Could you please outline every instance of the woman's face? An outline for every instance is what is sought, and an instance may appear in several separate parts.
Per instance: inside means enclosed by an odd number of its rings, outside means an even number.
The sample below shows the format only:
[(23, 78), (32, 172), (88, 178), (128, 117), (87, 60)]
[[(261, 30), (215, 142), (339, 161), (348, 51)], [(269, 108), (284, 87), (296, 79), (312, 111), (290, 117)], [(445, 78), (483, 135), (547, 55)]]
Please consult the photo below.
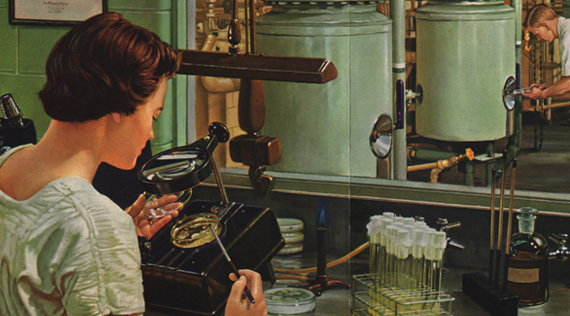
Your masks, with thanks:
[(128, 170), (134, 168), (138, 157), (148, 141), (154, 138), (153, 123), (163, 110), (165, 96), (167, 88), (167, 78), (163, 77), (160, 81), (156, 91), (147, 99), (145, 103), (137, 107), (136, 111), (129, 116), (116, 113), (109, 114), (112, 116), (111, 126), (113, 125), (109, 134), (110, 143), (111, 143), (109, 158), (105, 159), (106, 162), (118, 168)]

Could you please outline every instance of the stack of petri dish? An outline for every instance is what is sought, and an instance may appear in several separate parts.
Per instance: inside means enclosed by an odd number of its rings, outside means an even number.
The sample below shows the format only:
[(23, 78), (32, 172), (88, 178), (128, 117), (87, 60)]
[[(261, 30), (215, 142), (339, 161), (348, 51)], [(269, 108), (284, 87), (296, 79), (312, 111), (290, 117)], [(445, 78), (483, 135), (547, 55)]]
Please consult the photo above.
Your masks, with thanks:
[(295, 254), (299, 253), (303, 251), (304, 234), (303, 231), (304, 225), (302, 220), (294, 218), (278, 218), (277, 220), (282, 235), (284, 239), (284, 247), (276, 254), (281, 255), (288, 255)]

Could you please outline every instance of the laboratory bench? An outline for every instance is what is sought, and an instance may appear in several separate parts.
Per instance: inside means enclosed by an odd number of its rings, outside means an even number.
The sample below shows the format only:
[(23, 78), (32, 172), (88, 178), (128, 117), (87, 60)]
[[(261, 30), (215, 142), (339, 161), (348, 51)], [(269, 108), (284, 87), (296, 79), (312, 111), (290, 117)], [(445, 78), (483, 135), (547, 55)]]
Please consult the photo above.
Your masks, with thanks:
[[(454, 299), (451, 303), (451, 315), (458, 316), (487, 316), (491, 315), (462, 292), (462, 274), (474, 272), (474, 270), (457, 267), (446, 267), (444, 262), (444, 267), (442, 275), (442, 286), (444, 292), (451, 295)], [(558, 278), (554, 270), (549, 286), (550, 293), (548, 302), (542, 305), (518, 308), (518, 315), (523, 316), (539, 315), (552, 316), (570, 315), (570, 295), (569, 280), (565, 278)], [(333, 288), (323, 291), (321, 295), (316, 297), (316, 305), (314, 316), (344, 316), (351, 315), (351, 308), (353, 300), (352, 289)], [(368, 273), (368, 256), (366, 250), (349, 261), (327, 269), (328, 278), (342, 281), (353, 285), (353, 276)], [(296, 269), (316, 266), (316, 252), (307, 251), (300, 254), (275, 256), (271, 263), (274, 268), (289, 269)], [(274, 285), (264, 280), (264, 289), (287, 286), (302, 286), (308, 284), (295, 280), (277, 279)], [(144, 316), (169, 316), (173, 314), (149, 310)], [(337, 257), (329, 255), (329, 261), (336, 259)], [(307, 277), (314, 277), (314, 274), (308, 274)], [(486, 275), (486, 271), (477, 271)], [(277, 276), (282, 275), (277, 272)]]
[[(454, 241), (465, 246), (465, 250), (451, 249), (444, 251), (442, 285), (444, 292), (451, 294), (455, 300), (451, 303), (453, 316), (484, 316), (489, 314), (462, 292), (462, 275), (471, 272), (480, 272), (486, 275), (489, 258), (489, 213), (487, 208), (452, 205), (407, 203), (396, 201), (381, 201), (370, 199), (349, 198), (341, 196), (329, 195), (327, 199), (330, 213), (330, 224), (327, 237), (328, 249), (327, 258), (329, 262), (345, 255), (367, 241), (366, 226), (372, 216), (388, 211), (404, 217), (422, 216), (430, 227), (435, 227), (437, 218), (448, 218), (449, 222), (462, 221), (461, 227), (448, 231), (448, 236)], [(278, 218), (285, 217), (302, 219), (305, 224), (304, 248), (303, 253), (289, 256), (275, 256), (272, 261), (272, 267), (286, 269), (316, 267), (317, 243), (315, 211), (322, 196), (293, 192), (272, 192), (265, 196), (260, 196), (246, 189), (228, 188), (228, 195), (231, 200), (250, 205), (262, 205), (271, 209)], [(570, 261), (550, 260), (550, 294), (548, 302), (539, 306), (519, 308), (518, 315), (570, 315), (570, 290), (566, 285), (570, 283)], [(315, 316), (351, 315), (352, 290), (340, 289), (329, 289), (316, 298)], [(328, 277), (352, 284), (353, 276), (368, 273), (368, 249), (346, 262), (327, 270)], [(537, 220), (535, 231), (547, 236), (551, 233), (569, 233), (570, 217), (545, 214), (540, 214)], [(193, 198), (212, 200), (219, 199), (219, 192), (215, 186), (194, 188)], [(275, 284), (264, 282), (264, 288), (285, 285), (292, 281), (277, 280)], [(169, 315), (149, 311), (145, 316), (160, 316)]]

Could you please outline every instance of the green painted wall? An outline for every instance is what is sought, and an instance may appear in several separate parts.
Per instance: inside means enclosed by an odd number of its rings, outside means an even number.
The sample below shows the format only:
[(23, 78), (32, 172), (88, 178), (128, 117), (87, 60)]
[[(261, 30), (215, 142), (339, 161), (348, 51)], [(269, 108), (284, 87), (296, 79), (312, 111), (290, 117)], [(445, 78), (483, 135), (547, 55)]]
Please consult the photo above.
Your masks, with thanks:
[[(66, 26), (46, 26), (10, 25), (8, 15), (8, 0), (0, 0), (0, 69), (0, 94), (11, 93), (26, 117), (34, 121), (39, 139), (43, 136), (51, 120), (44, 112), (41, 104), (37, 96), (45, 81), (44, 66), (50, 51), (57, 40), (71, 28)], [(121, 0), (108, 0), (108, 11), (120, 12), (133, 23), (150, 29), (175, 48), (186, 48), (186, 1), (168, 0), (141, 0), (137, 1)], [(152, 142), (154, 152), (160, 151), (186, 143), (186, 89), (187, 76), (178, 76), (174, 79), (170, 80), (165, 105), (165, 109), (155, 125), (155, 138)]]

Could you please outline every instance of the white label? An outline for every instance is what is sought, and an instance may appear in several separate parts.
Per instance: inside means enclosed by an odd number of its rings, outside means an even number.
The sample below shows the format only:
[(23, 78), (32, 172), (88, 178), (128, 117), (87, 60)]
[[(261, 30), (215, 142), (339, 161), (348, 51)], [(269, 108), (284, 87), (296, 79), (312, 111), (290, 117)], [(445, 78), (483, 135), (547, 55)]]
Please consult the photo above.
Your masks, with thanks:
[(527, 269), (509, 268), (508, 271), (508, 281), (515, 283), (535, 283), (539, 282), (539, 274), (540, 268)]

